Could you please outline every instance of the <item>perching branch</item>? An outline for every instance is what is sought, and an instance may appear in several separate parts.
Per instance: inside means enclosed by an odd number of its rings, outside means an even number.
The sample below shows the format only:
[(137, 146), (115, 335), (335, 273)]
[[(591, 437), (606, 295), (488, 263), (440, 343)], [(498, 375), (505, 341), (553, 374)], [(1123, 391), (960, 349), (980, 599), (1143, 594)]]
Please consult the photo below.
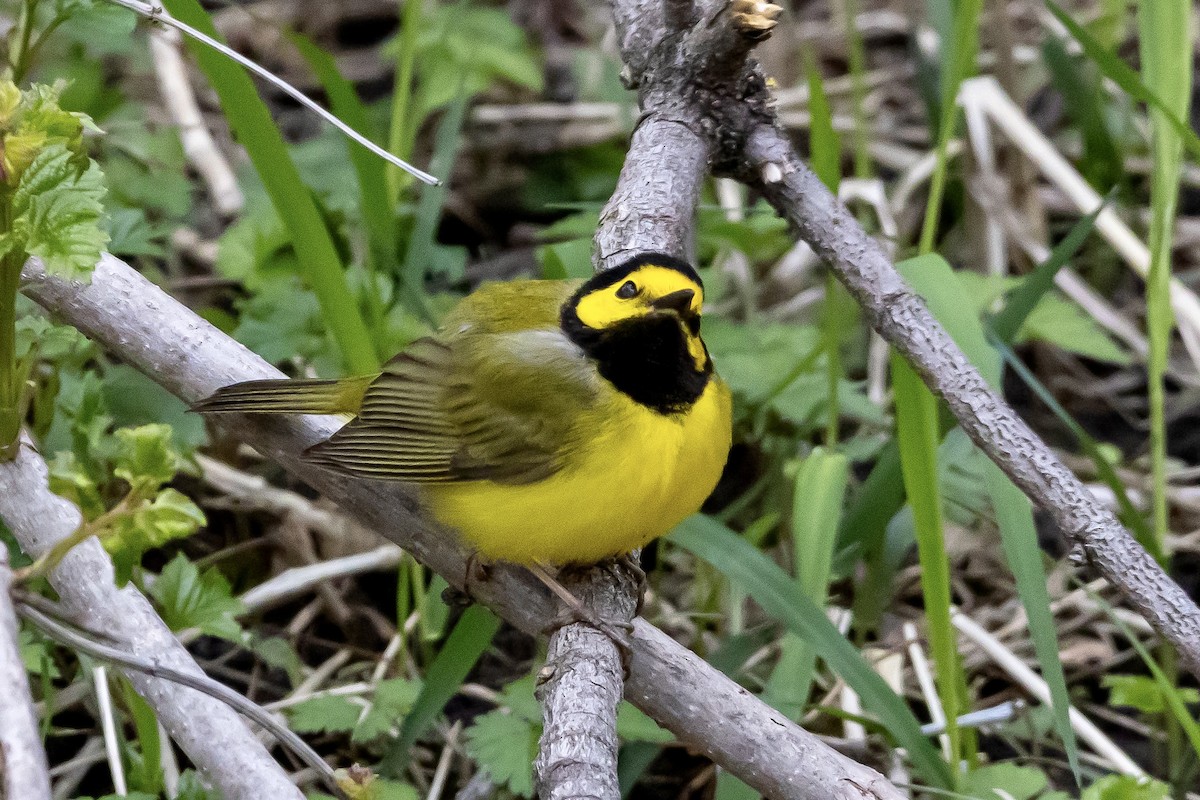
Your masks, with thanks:
[[(603, 212), (595, 237), (596, 269), (603, 270), (642, 252), (660, 252), (691, 260), (695, 210), (713, 150), (707, 138), (697, 136), (702, 115), (696, 105), (707, 101), (696, 89), (711, 82), (752, 78), (745, 59), (751, 47), (769, 31), (780, 8), (769, 3), (739, 2), (715, 4), (706, 14), (689, 2), (665, 3), (630, 0), (614, 5), (614, 19), (629, 82), (638, 87), (642, 112), (615, 191)], [(539, 794), (543, 798), (575, 797), (618, 798), (616, 712), (622, 692), (619, 655), (612, 641), (583, 625), (571, 625), (551, 635), (543, 683), (539, 688), (544, 724), (536, 766)], [(574, 576), (569, 588), (605, 620), (628, 620), (635, 614), (637, 583), (622, 569), (596, 568)]]
[[(876, 772), (846, 758), (768, 706), (650, 624), (638, 618), (635, 622), (626, 697), (691, 747), (703, 753), (767, 796), (816, 800), (872, 797), (899, 800), (901, 793)], [(104, 255), (87, 286), (47, 276), (39, 261), (30, 260), (23, 274), (23, 291), (62, 320), (74, 326), (184, 400), (192, 403), (233, 382), (284, 377), (280, 372), (185, 307), (116, 258)], [(228, 433), (251, 445), (338, 504), (349, 515), (397, 543), (458, 588), (463, 588), (467, 555), (454, 535), (425, 518), (414, 495), (406, 485), (349, 479), (302, 461), (303, 449), (330, 436), (342, 423), (337, 418), (228, 415), (219, 421)], [(545, 589), (524, 569), (498, 564), (487, 582), (472, 581), (471, 594), (521, 630), (537, 634), (556, 611)], [(99, 580), (78, 576), (86, 584)], [(14, 493), (0, 491), (0, 499)]]
[(18, 626), (11, 595), (13, 572), (9, 569), (7, 548), (0, 543), (0, 798), (20, 798), (24, 800), (50, 800), (51, 794), (47, 761), (33, 707), (27, 675), (18, 644)]
[[(241, 719), (228, 706), (204, 694), (134, 670), (125, 670), (125, 675), (156, 712), (158, 719), (206, 778), (230, 800), (257, 800), (264, 797), (299, 800), (302, 795)], [(68, 552), (48, 576), (65, 610), (80, 627), (104, 632), (127, 652), (177, 672), (203, 677), (203, 672), (134, 586), (115, 587), (112, 561), (97, 539), (89, 538)], [(58, 542), (70, 536), (82, 524), (79, 508), (49, 490), (47, 465), (27, 438), (23, 437), (16, 459), (0, 464), (0, 515), (24, 550), (35, 557), (48, 552)]]

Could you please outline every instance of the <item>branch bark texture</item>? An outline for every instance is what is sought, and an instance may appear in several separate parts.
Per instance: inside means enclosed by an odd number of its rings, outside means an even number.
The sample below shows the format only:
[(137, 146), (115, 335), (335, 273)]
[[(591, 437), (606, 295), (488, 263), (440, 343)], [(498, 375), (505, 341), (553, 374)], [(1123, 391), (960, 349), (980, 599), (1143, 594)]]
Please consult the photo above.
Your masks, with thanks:
[(1200, 609), (1106, 508), (1099, 502), (980, 374), (928, 310), (923, 300), (903, 281), (884, 252), (800, 159), (784, 134), (773, 124), (759, 124), (748, 137), (742, 174), (796, 228), (802, 238), (824, 259), (859, 302), (874, 328), (913, 365), (927, 385), (944, 400), (966, 433), (1036, 504), (1043, 508), (1093, 566), (1122, 591), (1130, 603), (1179, 651), (1189, 670), (1200, 678)]
[(11, 596), (13, 574), (9, 567), (6, 547), (0, 543), (0, 797), (24, 800), (50, 800), (51, 794), (47, 760), (42, 744), (25, 668), (20, 652), (18, 636), (19, 627)]
[[(635, 621), (625, 696), (681, 739), (769, 797), (814, 799), (875, 797), (899, 800), (903, 795), (877, 773), (837, 753), (640, 618)], [(283, 377), (281, 373), (178, 302), (116, 258), (105, 255), (87, 286), (47, 276), (36, 259), (26, 264), (22, 290), (34, 300), (185, 400), (193, 402), (232, 382)], [(464, 586), (466, 555), (454, 535), (423, 516), (418, 497), (405, 485), (349, 480), (300, 460), (302, 450), (330, 435), (342, 422), (333, 418), (312, 416), (279, 418), (224, 415), (221, 425), (341, 506), (350, 515), (403, 547), (460, 589)], [(545, 589), (525, 570), (499, 564), (487, 582), (472, 582), (471, 594), (521, 630), (537, 634), (556, 610)]]
[[(123, 673), (154, 709), (162, 724), (206, 778), (230, 800), (301, 799), (300, 792), (236, 713), (213, 697), (131, 669)], [(139, 591), (131, 585), (118, 589), (115, 584), (112, 561), (94, 536), (69, 551), (48, 577), (73, 621), (88, 629), (107, 632), (124, 649), (157, 665), (201, 677), (203, 672)], [(39, 557), (76, 530), (82, 521), (78, 507), (49, 490), (47, 465), (28, 439), (23, 437), (17, 459), (0, 464), (0, 515), (25, 551)]]

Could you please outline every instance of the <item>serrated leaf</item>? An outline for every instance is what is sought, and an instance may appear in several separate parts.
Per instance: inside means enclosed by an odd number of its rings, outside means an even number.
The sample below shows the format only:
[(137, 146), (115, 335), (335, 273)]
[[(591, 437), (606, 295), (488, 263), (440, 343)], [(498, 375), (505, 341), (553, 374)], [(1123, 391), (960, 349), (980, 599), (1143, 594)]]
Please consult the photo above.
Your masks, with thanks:
[(344, 697), (328, 695), (309, 699), (292, 707), (288, 711), (292, 729), (301, 733), (335, 733), (348, 732), (354, 729), (362, 712), (362, 705)]
[(161, 616), (173, 632), (193, 627), (211, 635), (236, 641), (240, 638), (241, 628), (235, 618), (245, 610), (241, 601), (232, 595), (230, 584), (215, 567), (202, 572), (181, 553), (168, 563), (149, 590), (149, 594), (158, 604)]
[(74, 279), (86, 278), (91, 273), (109, 237), (98, 226), (103, 212), (102, 198), (106, 192), (99, 167), (85, 156), (81, 159), (62, 144), (51, 144), (41, 151), (24, 171), (11, 200), (13, 218), (11, 238), (26, 252), (42, 259), (49, 274)]
[(147, 485), (156, 487), (172, 480), (183, 461), (172, 445), (173, 432), (168, 424), (150, 424), (131, 428), (121, 428), (114, 432), (118, 443), (115, 456), (113, 472), (118, 477), (132, 485)]
[(113, 558), (118, 585), (122, 585), (128, 580), (133, 568), (140, 563), (141, 556), (148, 550), (191, 535), (205, 523), (204, 513), (187, 497), (174, 489), (167, 488), (159, 492), (151, 502), (142, 504), (132, 512), (115, 517), (109, 530), (100, 532), (103, 544)]
[(378, 686), (369, 711), (354, 729), (352, 740), (356, 742), (370, 741), (381, 736), (398, 723), (412, 708), (421, 690), (421, 682), (402, 679), (393, 679), (381, 682)]
[(514, 794), (529, 797), (533, 795), (533, 761), (536, 756), (537, 736), (534, 725), (522, 717), (502, 711), (492, 711), (477, 718), (471, 729), (467, 732), (465, 750), (498, 786), (506, 787)]
[(97, 484), (89, 475), (74, 453), (70, 451), (59, 451), (49, 465), (49, 485), (52, 492), (71, 501), (81, 509), (85, 519), (92, 519), (105, 511), (105, 503)]

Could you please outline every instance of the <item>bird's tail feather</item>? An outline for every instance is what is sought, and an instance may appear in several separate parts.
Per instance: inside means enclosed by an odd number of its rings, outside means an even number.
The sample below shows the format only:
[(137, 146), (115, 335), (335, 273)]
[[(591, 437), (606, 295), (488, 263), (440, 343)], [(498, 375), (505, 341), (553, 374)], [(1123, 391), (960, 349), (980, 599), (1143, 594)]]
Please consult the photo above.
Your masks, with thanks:
[(250, 381), (223, 387), (207, 398), (201, 400), (191, 406), (192, 411), (204, 413), (222, 412), (324, 414), (353, 413), (360, 407), (366, 389), (375, 375), (337, 380), (272, 380)]

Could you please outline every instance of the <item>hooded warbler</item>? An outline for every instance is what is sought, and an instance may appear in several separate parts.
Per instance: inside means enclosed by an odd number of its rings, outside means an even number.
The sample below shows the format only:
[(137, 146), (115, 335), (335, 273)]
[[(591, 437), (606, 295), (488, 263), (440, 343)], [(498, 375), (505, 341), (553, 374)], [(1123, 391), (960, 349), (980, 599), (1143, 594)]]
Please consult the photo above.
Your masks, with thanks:
[(699, 331), (704, 286), (689, 264), (661, 254), (642, 255), (585, 281), (524, 280), (486, 284), (458, 303), (435, 335), (415, 341), (375, 375), (334, 380), (283, 380), (246, 382), (225, 387), (193, 407), (203, 412), (355, 414), (351, 421), (325, 441), (306, 450), (304, 458), (332, 470), (369, 479), (418, 483), (436, 519), (458, 530), (481, 558), (525, 564), (587, 564), (631, 551), (664, 534), (697, 510), (716, 485), (732, 440), (730, 391), (716, 375)]

